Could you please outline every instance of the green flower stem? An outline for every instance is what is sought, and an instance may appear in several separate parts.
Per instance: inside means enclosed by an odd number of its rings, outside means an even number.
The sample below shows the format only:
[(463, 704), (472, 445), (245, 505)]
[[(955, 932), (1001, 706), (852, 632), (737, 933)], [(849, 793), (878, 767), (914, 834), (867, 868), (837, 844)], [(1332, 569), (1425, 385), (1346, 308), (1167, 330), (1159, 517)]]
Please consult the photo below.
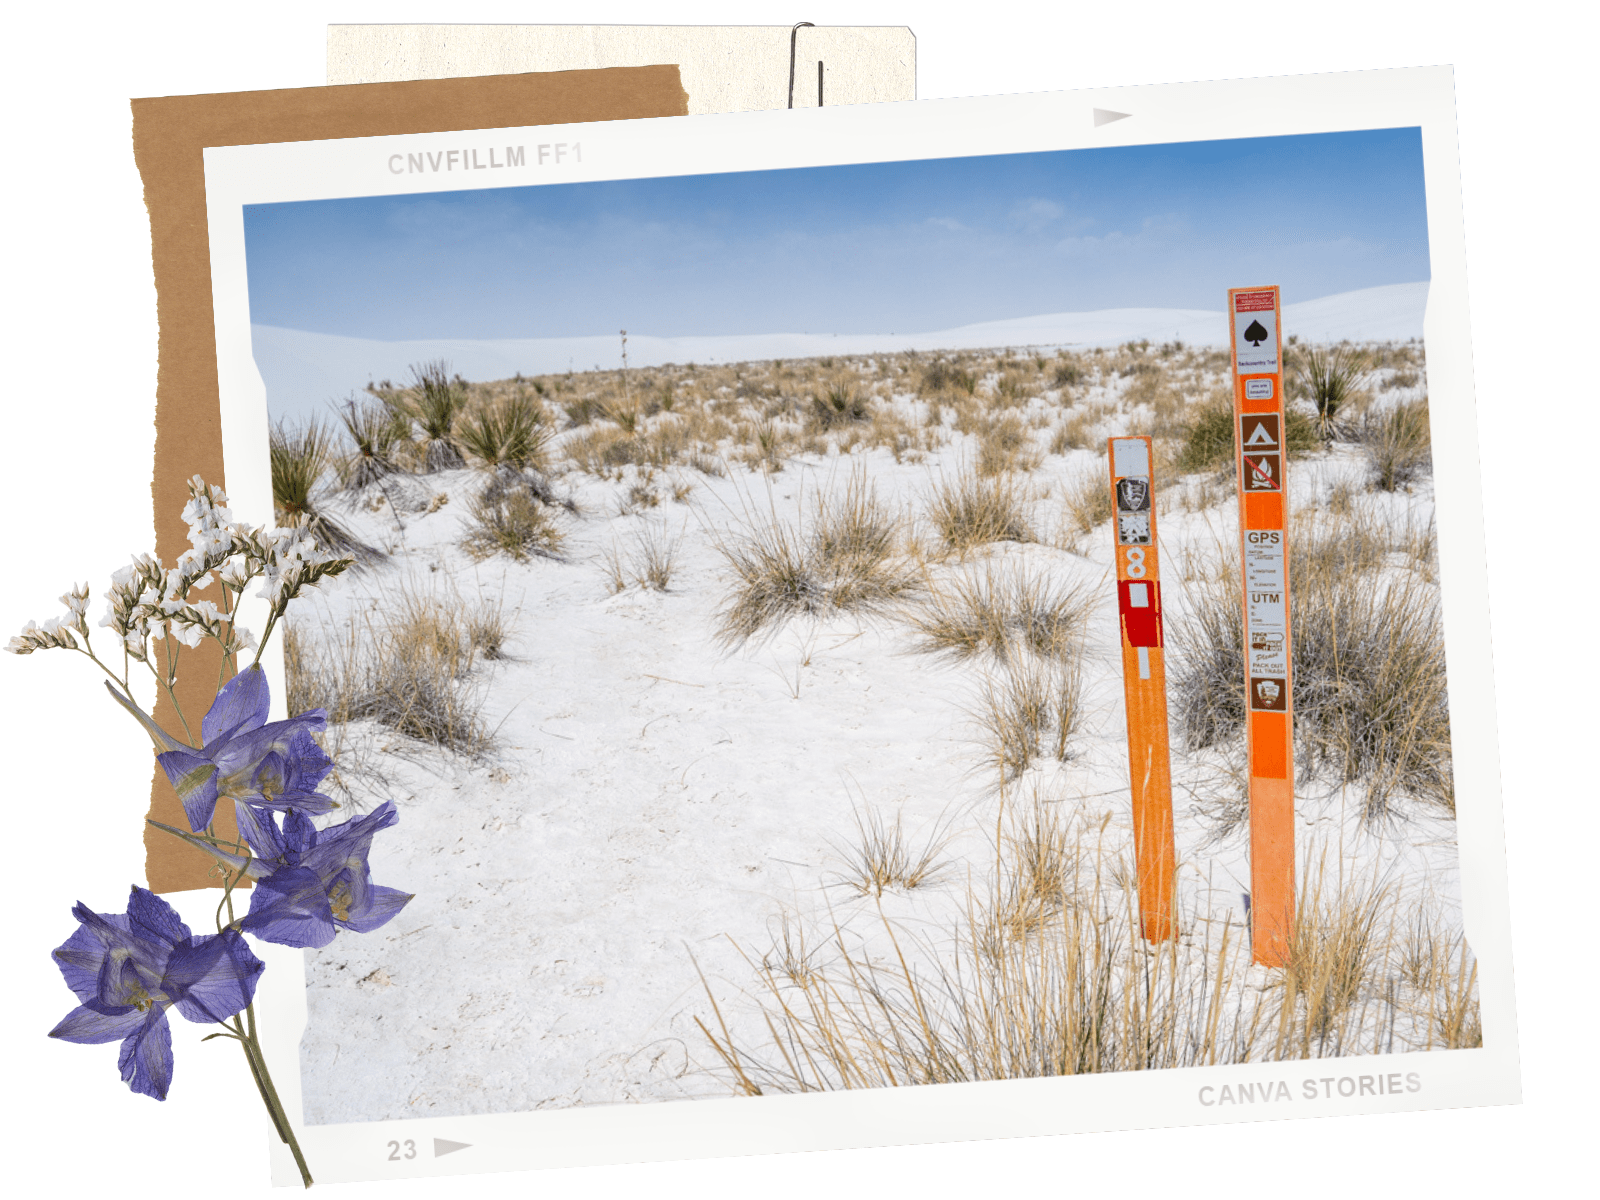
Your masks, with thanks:
[(314, 1182), (303, 1154), (266, 1066), (257, 1034), (252, 1003), (244, 1009), (247, 1024), (242, 1025), (235, 1016), (233, 1026), (242, 1044), (259, 1092), (273, 1122), (278, 1136), (290, 1149), (301, 1175), (304, 1187), (310, 1188)]

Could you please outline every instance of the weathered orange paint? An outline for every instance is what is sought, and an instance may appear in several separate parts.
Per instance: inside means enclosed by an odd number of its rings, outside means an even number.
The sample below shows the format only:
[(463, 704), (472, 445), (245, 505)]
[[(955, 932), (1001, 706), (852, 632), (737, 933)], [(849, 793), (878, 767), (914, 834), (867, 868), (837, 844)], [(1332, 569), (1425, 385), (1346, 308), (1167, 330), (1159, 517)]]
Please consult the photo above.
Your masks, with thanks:
[[(1139, 611), (1141, 634), (1130, 638), (1129, 622), (1119, 603), (1118, 622), (1122, 654), (1129, 751), (1130, 786), (1142, 935), (1149, 941), (1164, 941), (1176, 937), (1175, 858), (1167, 699), (1160, 614), (1159, 559), (1153, 479), (1153, 447), (1149, 437), (1108, 439), (1108, 463), (1114, 515), (1112, 521), (1118, 584), (1149, 585), (1139, 598), (1155, 609), (1152, 638), (1148, 615)], [(1148, 473), (1148, 544), (1133, 546), (1122, 544), (1117, 513), (1117, 442), (1143, 442)], [(1119, 586), (1119, 598), (1129, 589)]]
[[(1240, 506), (1241, 600), (1244, 609), (1245, 669), (1251, 838), (1251, 937), (1254, 962), (1271, 966), (1285, 966), (1294, 916), (1295, 870), (1292, 656), (1288, 567), (1287, 437), (1283, 403), (1283, 356), (1286, 345), (1280, 296), (1276, 287), (1231, 289), (1228, 294), (1230, 349), (1234, 371), (1235, 451)], [(1275, 491), (1248, 490), (1240, 421), (1246, 414), (1277, 414), (1278, 446), (1256, 448), (1276, 456), (1279, 474)], [(1281, 552), (1281, 560), (1255, 558), (1258, 573), (1271, 564), (1278, 584), (1259, 584), (1255, 593), (1258, 601), (1276, 595), (1281, 602), (1281, 631), (1271, 627), (1273, 606), (1263, 603), (1260, 630), (1251, 629), (1250, 553), (1269, 554), (1268, 544), (1255, 535), (1277, 532), (1271, 553)], [(1277, 353), (1272, 364), (1256, 353), (1254, 365), (1241, 374), (1239, 322), (1263, 318), (1270, 311)], [(1277, 654), (1284, 673), (1280, 684), (1269, 660)], [(1267, 679), (1258, 694), (1251, 676)], [(1265, 632), (1265, 641), (1253, 650), (1253, 639)], [(1262, 351), (1264, 339), (1251, 345)]]

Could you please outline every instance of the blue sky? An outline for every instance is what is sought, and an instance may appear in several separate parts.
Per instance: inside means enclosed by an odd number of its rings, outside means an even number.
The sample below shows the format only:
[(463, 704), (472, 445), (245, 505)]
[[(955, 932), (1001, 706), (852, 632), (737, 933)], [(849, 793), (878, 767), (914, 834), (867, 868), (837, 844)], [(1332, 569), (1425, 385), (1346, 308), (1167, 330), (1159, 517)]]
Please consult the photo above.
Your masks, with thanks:
[(1429, 279), (1420, 131), (1415, 128), (248, 206), (244, 213), (253, 322), (374, 339), (564, 337), (629, 332), (667, 336), (786, 332), (841, 333), (915, 332), (1045, 313), (1134, 306), (1221, 309), (1227, 287), (1278, 283), (1287, 304), (1359, 288)]

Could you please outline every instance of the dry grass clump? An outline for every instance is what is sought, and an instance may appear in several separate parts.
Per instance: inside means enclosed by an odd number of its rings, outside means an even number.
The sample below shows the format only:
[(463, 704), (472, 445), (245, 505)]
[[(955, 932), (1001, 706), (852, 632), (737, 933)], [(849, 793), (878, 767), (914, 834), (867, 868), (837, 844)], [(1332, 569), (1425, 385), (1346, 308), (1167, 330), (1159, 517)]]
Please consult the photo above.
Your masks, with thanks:
[(1034, 470), (1042, 461), (1031, 434), (1020, 418), (1013, 414), (1007, 414), (1002, 417), (985, 422), (978, 435), (977, 473), (980, 477), (989, 478), (1015, 471), (1025, 472)]
[(1109, 476), (1090, 471), (1082, 472), (1066, 486), (1064, 501), (1066, 525), (1069, 539), (1075, 540), (1089, 534), (1113, 518), (1114, 510)]
[(862, 471), (855, 471), (841, 493), (818, 497), (808, 530), (803, 522), (792, 526), (771, 513), (769, 520), (747, 515), (744, 529), (734, 539), (719, 538), (716, 546), (735, 573), (736, 581), (732, 597), (718, 614), (718, 633), (725, 644), (737, 645), (797, 615), (819, 616), (845, 611), (872, 614), (918, 587), (918, 575), (895, 555), (900, 520), (880, 499)]
[(1430, 424), (1426, 397), (1366, 414), (1359, 430), (1359, 438), (1368, 469), (1371, 486), (1378, 490), (1391, 492), (1404, 489), (1432, 471)]
[(460, 753), (477, 754), (488, 748), (490, 738), (481, 720), (484, 691), (472, 678), (477, 657), (500, 657), (505, 640), (504, 622), (497, 611), (486, 608), (468, 609), (458, 597), (401, 589), (393, 607), (352, 622), (336, 645), (311, 646), (298, 636), (285, 649), (290, 703), (325, 708), (333, 724), (368, 718), (406, 736)]
[(926, 600), (904, 614), (918, 636), (918, 649), (966, 658), (985, 651), (1002, 661), (1014, 661), (1026, 653), (1052, 659), (1069, 659), (1079, 648), (1091, 601), (1082, 586), (1061, 582), (1018, 566), (1008, 567), (985, 562), (980, 570), (962, 572), (949, 581), (930, 585)]
[(635, 533), (633, 546), (626, 559), (614, 544), (605, 558), (606, 575), (613, 594), (623, 592), (630, 582), (646, 590), (667, 592), (674, 573), (682, 537), (668, 538), (660, 523), (650, 523)]
[[(1358, 525), (1291, 541), (1290, 571), (1292, 664), (1297, 766), (1306, 773), (1330, 769), (1343, 784), (1362, 783), (1365, 817), (1372, 821), (1389, 815), (1394, 796), (1404, 793), (1454, 808), (1442, 619), (1437, 589), (1417, 575), (1370, 570), (1371, 549)], [(1225, 557), (1217, 573), (1191, 589), (1184, 610), (1172, 620), (1172, 644), (1177, 652), (1171, 687), (1175, 714), (1191, 750), (1229, 741), (1242, 732), (1245, 707), (1241, 601), (1236, 567)]]
[(858, 836), (857, 844), (846, 852), (847, 872), (842, 882), (860, 894), (879, 897), (887, 890), (911, 890), (937, 882), (946, 865), (938, 857), (949, 837), (937, 826), (920, 846), (913, 847), (903, 828), (903, 815), (897, 811), (891, 824), (877, 808), (857, 806), (852, 810)]
[(1029, 658), (1005, 663), (981, 680), (974, 718), (984, 736), (987, 755), (1003, 781), (1014, 779), (1024, 773), (1037, 757), (1046, 755), (1062, 763), (1070, 758), (1069, 740), (1082, 724), (1081, 665), (1076, 654), (1067, 660), (1043, 661)]
[(948, 551), (962, 554), (979, 546), (1001, 541), (1031, 542), (1037, 539), (1027, 515), (1025, 497), (1014, 477), (1008, 475), (985, 479), (974, 473), (964, 473), (953, 480), (941, 478), (929, 500), (927, 514)]
[(1060, 455), (1077, 449), (1093, 449), (1105, 451), (1104, 439), (1100, 436), (1100, 425), (1103, 415), (1099, 410), (1091, 408), (1080, 408), (1072, 411), (1056, 429), (1051, 440), (1050, 453)]
[(1288, 938), (1287, 960), (1282, 979), (1284, 1007), (1296, 1013), (1295, 1034), (1306, 1042), (1294, 1057), (1312, 1057), (1310, 1042), (1315, 1042), (1319, 1050), (1335, 1039), (1343, 1041), (1351, 1008), (1362, 998), (1374, 973), (1386, 964), (1386, 951), (1393, 938), (1393, 903), (1387, 889), (1377, 885), (1341, 889), (1331, 899), (1324, 894), (1320, 867), (1314, 881), (1302, 888)]
[[(1132, 866), (1099, 835), (1074, 834), (1038, 810), (1000, 841), (1000, 863), (988, 891), (970, 894), (965, 916), (950, 931), (910, 934), (884, 918), (870, 943), (834, 924), (829, 936), (810, 945), (785, 922), (786, 945), (802, 947), (803, 970), (745, 955), (757, 978), (758, 1020), (739, 1027), (762, 1031), (750, 1039), (736, 1036), (707, 981), (713, 1025), (699, 1021), (732, 1091), (750, 1095), (1012, 1079), (1391, 1052), (1397, 1048), (1397, 1019), (1431, 1003), (1427, 995), (1402, 1004), (1397, 981), (1385, 974), (1381, 894), (1355, 886), (1339, 896), (1308, 904), (1296, 931), (1302, 957), (1265, 990), (1247, 985), (1248, 939), (1232, 924), (1212, 924), (1212, 934), (1151, 945), (1140, 938)], [(1410, 1021), (1401, 1028), (1421, 1050), (1429, 1044)]]
[(566, 538), (548, 509), (524, 488), (505, 489), (491, 485), (470, 502), (470, 524), (460, 543), (469, 555), (480, 561), (502, 552), (517, 562), (525, 562), (531, 557), (557, 557)]

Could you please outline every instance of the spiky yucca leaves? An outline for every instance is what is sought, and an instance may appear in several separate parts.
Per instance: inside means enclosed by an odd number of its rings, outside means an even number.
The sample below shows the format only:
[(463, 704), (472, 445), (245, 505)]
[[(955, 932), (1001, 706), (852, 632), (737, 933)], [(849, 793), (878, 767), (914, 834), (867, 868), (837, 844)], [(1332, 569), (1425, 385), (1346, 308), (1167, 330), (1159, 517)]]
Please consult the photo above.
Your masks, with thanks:
[(276, 518), (281, 526), (306, 528), (322, 548), (355, 558), (357, 567), (370, 565), (384, 557), (382, 551), (362, 541), (320, 508), (316, 498), (319, 481), (330, 462), (331, 446), (327, 429), (314, 418), (298, 428), (280, 419), (269, 430), (269, 456)]
[(1316, 411), (1315, 423), (1317, 435), (1326, 442), (1347, 432), (1339, 417), (1371, 375), (1371, 355), (1345, 343), (1335, 345), (1291, 348), (1288, 356), (1291, 395), (1309, 401)]
[(830, 385), (819, 395), (813, 395), (811, 402), (812, 416), (817, 425), (824, 430), (870, 420), (871, 412), (869, 401), (852, 385), (840, 383)]
[(458, 468), (466, 463), (456, 436), (455, 425), (466, 399), (464, 387), (450, 377), (448, 364), (441, 359), (411, 366), (413, 394), (405, 401), (405, 411), (421, 427), (423, 434), (422, 454), (424, 469), (429, 472)]
[(363, 402), (350, 398), (338, 410), (339, 418), (355, 450), (346, 483), (346, 491), (359, 491), (379, 482), (398, 469), (392, 458), (393, 448), (403, 432), (393, 412), (387, 405)]
[(536, 399), (519, 391), (492, 403), (480, 405), (458, 423), (456, 437), (461, 446), (484, 467), (491, 470), (506, 469), (513, 471), (542, 467), (552, 434), (547, 413)]

